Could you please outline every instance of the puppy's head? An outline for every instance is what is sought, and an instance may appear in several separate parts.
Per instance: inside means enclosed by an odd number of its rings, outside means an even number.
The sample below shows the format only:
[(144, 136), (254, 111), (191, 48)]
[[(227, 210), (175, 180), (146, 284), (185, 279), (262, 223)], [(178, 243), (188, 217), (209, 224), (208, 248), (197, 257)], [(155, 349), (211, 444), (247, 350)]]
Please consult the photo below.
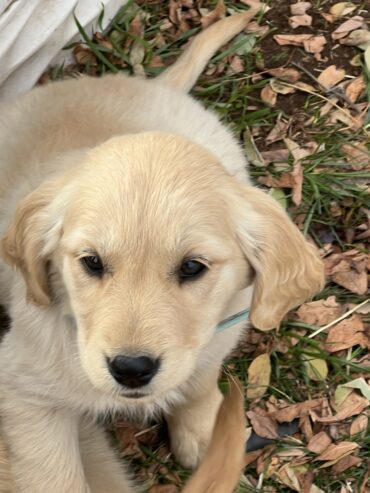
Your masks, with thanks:
[(29, 301), (40, 305), (58, 302), (50, 278), (50, 271), (57, 271), (77, 325), (80, 356), (83, 367), (94, 386), (118, 397), (146, 396), (149, 400), (163, 395), (186, 381), (195, 369), (199, 356), (214, 335), (214, 330), (229, 302), (237, 292), (253, 282), (255, 286), (250, 318), (255, 326), (262, 329), (275, 327), (290, 308), (310, 297), (323, 286), (323, 269), (314, 249), (308, 244), (277, 203), (263, 192), (239, 183), (227, 173), (210, 153), (180, 137), (157, 133), (148, 133), (111, 139), (91, 152), (72, 174), (43, 184), (21, 203), (3, 241), (3, 252), (7, 261), (20, 269), (26, 281)]

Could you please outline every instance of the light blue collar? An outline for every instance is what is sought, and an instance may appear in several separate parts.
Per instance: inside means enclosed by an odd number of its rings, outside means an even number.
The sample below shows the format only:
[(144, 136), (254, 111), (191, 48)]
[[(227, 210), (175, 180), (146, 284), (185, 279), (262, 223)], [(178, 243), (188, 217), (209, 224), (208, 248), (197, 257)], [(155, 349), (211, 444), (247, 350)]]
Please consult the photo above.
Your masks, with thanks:
[(227, 318), (222, 321), (217, 325), (216, 332), (219, 333), (235, 325), (240, 322), (248, 320), (248, 318), (250, 310), (246, 308), (246, 310), (241, 311)]

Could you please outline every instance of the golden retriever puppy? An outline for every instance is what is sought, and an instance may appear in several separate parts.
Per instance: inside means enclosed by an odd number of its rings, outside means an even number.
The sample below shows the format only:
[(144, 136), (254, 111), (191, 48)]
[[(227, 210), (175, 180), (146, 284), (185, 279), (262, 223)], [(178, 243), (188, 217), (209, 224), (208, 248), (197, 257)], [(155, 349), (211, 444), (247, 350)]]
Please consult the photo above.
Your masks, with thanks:
[(323, 267), (313, 247), (307, 242), (275, 200), (249, 184), (244, 156), (232, 134), (215, 117), (187, 94), (212, 52), (242, 29), (255, 11), (224, 19), (201, 34), (173, 67), (155, 80), (149, 81), (120, 75), (64, 81), (34, 89), (1, 109), (0, 134), (0, 182), (2, 250), (6, 263), (1, 263), (1, 295), (13, 322), (0, 347), (0, 413), (2, 430), (16, 493), (126, 493), (132, 490), (126, 476), (95, 419), (99, 416), (118, 412), (147, 414), (160, 411), (167, 417), (174, 454), (180, 463), (189, 467), (196, 467), (208, 446), (222, 397), (217, 385), (220, 364), (242, 335), (242, 324), (217, 334), (217, 323), (242, 308), (249, 307), (252, 324), (261, 329), (275, 328), (287, 311), (315, 294), (323, 284)]

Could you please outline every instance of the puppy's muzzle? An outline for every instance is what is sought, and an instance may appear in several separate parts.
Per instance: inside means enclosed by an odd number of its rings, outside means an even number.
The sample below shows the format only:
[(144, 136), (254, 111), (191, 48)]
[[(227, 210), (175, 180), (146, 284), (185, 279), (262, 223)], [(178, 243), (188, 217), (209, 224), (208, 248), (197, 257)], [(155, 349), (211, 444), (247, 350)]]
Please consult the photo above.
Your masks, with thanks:
[(148, 356), (129, 357), (124, 355), (119, 355), (108, 361), (109, 371), (117, 382), (123, 386), (131, 389), (141, 387), (148, 384), (159, 370), (160, 364), (160, 358), (155, 359)]

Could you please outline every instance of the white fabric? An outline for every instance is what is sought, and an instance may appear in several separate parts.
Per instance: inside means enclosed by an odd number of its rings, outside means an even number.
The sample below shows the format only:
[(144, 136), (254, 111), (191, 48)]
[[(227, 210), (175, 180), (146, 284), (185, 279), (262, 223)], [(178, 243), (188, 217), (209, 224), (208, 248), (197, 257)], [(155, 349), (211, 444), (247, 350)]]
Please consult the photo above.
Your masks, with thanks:
[(74, 14), (85, 29), (90, 33), (93, 26), (97, 30), (96, 21), (104, 8), (103, 27), (107, 25), (119, 8), (125, 4), (128, 0), (0, 0), (0, 99), (7, 99), (32, 87), (56, 55), (79, 33), (74, 18)]

